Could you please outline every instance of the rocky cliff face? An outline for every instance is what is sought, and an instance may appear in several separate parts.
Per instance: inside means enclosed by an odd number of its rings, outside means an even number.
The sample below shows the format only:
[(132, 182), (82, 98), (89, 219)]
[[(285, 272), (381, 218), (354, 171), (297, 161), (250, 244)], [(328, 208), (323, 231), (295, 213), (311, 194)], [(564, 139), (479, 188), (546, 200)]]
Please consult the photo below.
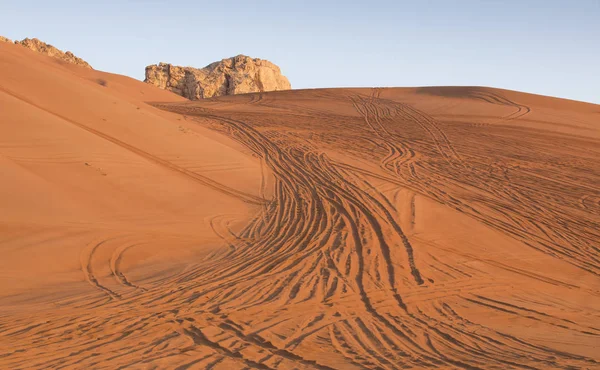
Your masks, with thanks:
[(280, 68), (267, 60), (255, 59), (242, 55), (218, 61), (200, 69), (189, 67), (180, 67), (165, 63), (147, 66), (145, 73), (145, 82), (163, 89), (169, 90), (191, 100), (196, 100), (218, 96), (267, 91), (286, 90), (292, 88), (287, 78), (281, 74)]
[[(69, 51), (64, 52), (49, 44), (43, 42), (36, 38), (30, 39), (26, 38), (22, 40), (13, 42), (16, 44), (23, 46), (33, 51), (41, 53), (59, 59), (68, 63), (74, 64), (82, 66), (86, 68), (93, 69), (87, 62), (80, 58), (79, 58)], [(10, 39), (0, 36), (0, 42), (12, 42)]]

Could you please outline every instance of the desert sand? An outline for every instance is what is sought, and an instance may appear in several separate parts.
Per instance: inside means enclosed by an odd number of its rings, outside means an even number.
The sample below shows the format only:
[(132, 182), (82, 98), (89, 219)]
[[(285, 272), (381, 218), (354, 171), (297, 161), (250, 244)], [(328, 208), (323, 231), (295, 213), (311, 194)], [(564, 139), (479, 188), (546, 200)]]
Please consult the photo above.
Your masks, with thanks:
[(60, 369), (381, 369), (424, 368), (501, 369), (600, 368), (600, 105), (481, 87), (450, 87), (298, 90), (228, 96), (191, 102), (169, 92), (129, 78), (70, 65), (11, 44), (0, 44), (0, 369)]

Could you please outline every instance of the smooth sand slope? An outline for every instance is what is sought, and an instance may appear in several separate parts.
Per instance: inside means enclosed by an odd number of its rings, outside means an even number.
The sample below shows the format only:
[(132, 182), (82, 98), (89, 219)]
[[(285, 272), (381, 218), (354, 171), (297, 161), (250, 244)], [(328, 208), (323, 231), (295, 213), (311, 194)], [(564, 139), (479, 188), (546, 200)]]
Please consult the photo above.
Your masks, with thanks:
[(0, 368), (269, 369), (373, 369), (426, 368), (499, 369), (600, 368), (600, 106), (489, 88), (331, 89), (252, 94), (190, 102), (125, 77), (61, 65), (50, 59), (10, 45), (0, 45), (0, 340)]

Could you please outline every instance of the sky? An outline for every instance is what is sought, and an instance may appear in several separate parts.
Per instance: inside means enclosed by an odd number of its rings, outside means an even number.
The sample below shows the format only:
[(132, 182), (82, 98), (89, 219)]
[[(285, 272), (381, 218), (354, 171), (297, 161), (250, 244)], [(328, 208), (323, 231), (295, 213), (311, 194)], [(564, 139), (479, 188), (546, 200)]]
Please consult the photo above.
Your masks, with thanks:
[(596, 103), (600, 105), (600, 0), (478, 0), (429, 0), (297, 1), (227, 0), (197, 1), (114, 0), (96, 1), (0, 0), (0, 35), (13, 39), (36, 37), (63, 50), (68, 50), (87, 61), (96, 69), (143, 79), (145, 66), (163, 61), (177, 65), (201, 67), (218, 60), (240, 54), (269, 60), (280, 66), (294, 88), (400, 86), (440, 86), (457, 85), (497, 87)]

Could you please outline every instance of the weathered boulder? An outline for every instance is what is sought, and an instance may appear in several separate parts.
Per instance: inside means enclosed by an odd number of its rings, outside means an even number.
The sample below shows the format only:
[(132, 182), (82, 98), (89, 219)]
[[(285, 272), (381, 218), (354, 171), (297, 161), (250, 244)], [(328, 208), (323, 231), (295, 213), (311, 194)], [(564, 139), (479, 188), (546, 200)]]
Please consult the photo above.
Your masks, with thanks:
[[(43, 42), (36, 38), (29, 39), (29, 38), (22, 39), (24, 40), (14, 42), (15, 44), (23, 46), (33, 51), (38, 52), (63, 61), (69, 63), (82, 66), (86, 68), (93, 69), (87, 62), (80, 58), (76, 56), (70, 51), (64, 52), (49, 44)], [(9, 39), (0, 36), (0, 41), (11, 42)]]
[(245, 93), (284, 90), (289, 90), (291, 86), (287, 78), (281, 74), (280, 68), (267, 60), (255, 59), (242, 55), (215, 62), (201, 69), (190, 67), (182, 67), (164, 63), (147, 66), (145, 72), (145, 82), (173, 92), (191, 100), (195, 100), (217, 96), (240, 94)]

